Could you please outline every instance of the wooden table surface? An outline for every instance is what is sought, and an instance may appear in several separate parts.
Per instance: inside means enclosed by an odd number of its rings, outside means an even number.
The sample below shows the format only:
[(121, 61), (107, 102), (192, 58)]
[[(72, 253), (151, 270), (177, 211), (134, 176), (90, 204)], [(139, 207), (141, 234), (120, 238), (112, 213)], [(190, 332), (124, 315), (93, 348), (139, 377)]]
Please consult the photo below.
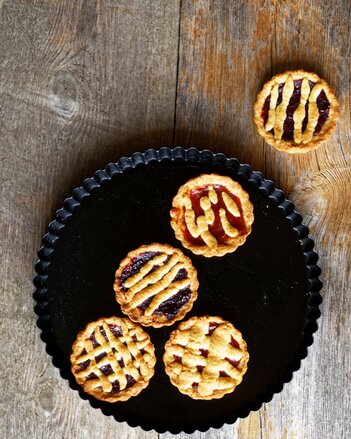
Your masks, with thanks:
[[(0, 268), (1, 288), (0, 437), (41, 439), (120, 438), (140, 439), (171, 438), (170, 434), (160, 435), (118, 423), (92, 408), (68, 387), (52, 364), (35, 324), (32, 278), (36, 253), (49, 220), (75, 186), (97, 169), (134, 151), (167, 145), (208, 147), (247, 162), (277, 183), (295, 203), (316, 242), (324, 281), (322, 313), (314, 343), (293, 380), (269, 403), (245, 419), (217, 430), (192, 434), (193, 438), (288, 439), (351, 438), (351, 317), (350, 242), (351, 224), (350, 105), (351, 13), (349, 1), (257, 0), (218, 1), (207, 0), (0, 0), (0, 151), (1, 165), (0, 244), (2, 260)], [(264, 142), (257, 132), (252, 119), (252, 109), (255, 98), (263, 83), (273, 75), (288, 68), (313, 70), (327, 80), (335, 90), (341, 105), (341, 117), (333, 137), (315, 152), (291, 156), (276, 151)]]

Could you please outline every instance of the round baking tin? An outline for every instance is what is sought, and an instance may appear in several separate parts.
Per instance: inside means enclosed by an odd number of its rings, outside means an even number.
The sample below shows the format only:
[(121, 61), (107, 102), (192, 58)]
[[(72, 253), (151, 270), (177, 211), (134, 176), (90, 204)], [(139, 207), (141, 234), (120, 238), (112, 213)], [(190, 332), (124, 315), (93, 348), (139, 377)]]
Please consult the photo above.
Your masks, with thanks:
[[(165, 147), (158, 150), (153, 149), (122, 158), (84, 181), (64, 203), (63, 208), (58, 210), (43, 239), (36, 270), (34, 299), (38, 326), (47, 351), (62, 377), (68, 380), (71, 388), (78, 391), (81, 399), (88, 399), (92, 407), (101, 409), (105, 415), (112, 415), (118, 421), (161, 433), (167, 431), (171, 433), (205, 431), (211, 427), (219, 428), (225, 423), (232, 423), (258, 409), (280, 391), (300, 366), (301, 361), (307, 354), (307, 347), (312, 344), (321, 302), (318, 257), (313, 250), (314, 244), (293, 205), (270, 180), (266, 180), (260, 172), (253, 172), (250, 166), (240, 164), (238, 160), (204, 150)], [(180, 393), (170, 382), (164, 371), (162, 358), (163, 346), (171, 332), (180, 322), (165, 328), (145, 328), (155, 345), (157, 360), (154, 376), (145, 390), (129, 401), (111, 404), (97, 400), (84, 393), (71, 374), (69, 361), (70, 347), (79, 331), (89, 322), (103, 316), (116, 315), (123, 316), (115, 300), (112, 287), (114, 272), (122, 258), (132, 249), (151, 242), (167, 243), (182, 249), (192, 260), (198, 271), (200, 283), (199, 296), (191, 312), (185, 316), (185, 320), (194, 315), (218, 315), (232, 322), (242, 332), (251, 355), (247, 374), (235, 391), (219, 400), (196, 401)], [(194, 255), (182, 247), (175, 238), (169, 223), (169, 209), (179, 186), (196, 175), (212, 172), (227, 175), (240, 183), (249, 193), (254, 206), (255, 219), (252, 232), (244, 245), (235, 252), (220, 258), (206, 258)]]

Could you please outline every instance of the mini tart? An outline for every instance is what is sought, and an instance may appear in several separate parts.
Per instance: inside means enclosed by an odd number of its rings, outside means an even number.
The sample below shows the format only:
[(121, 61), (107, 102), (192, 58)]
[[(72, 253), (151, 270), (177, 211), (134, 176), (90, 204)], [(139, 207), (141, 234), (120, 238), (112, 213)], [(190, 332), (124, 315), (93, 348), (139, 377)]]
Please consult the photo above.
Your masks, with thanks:
[(339, 105), (334, 93), (326, 81), (320, 78), (316, 74), (300, 70), (295, 71), (289, 71), (275, 76), (263, 86), (262, 90), (258, 95), (254, 108), (254, 120), (261, 136), (265, 138), (266, 142), (273, 146), (278, 150), (290, 153), (303, 153), (315, 149), (330, 137), (334, 130), (339, 116)]
[(221, 256), (236, 250), (238, 246), (242, 245), (251, 231), (251, 227), (254, 219), (253, 208), (248, 195), (239, 184), (228, 177), (215, 174), (203, 174), (182, 185), (173, 200), (171, 212), (171, 225), (175, 233), (176, 238), (181, 241), (182, 245), (196, 254), (202, 255), (206, 257)]
[(249, 356), (246, 343), (243, 339), (241, 333), (229, 322), (217, 317), (204, 316), (200, 317), (194, 317), (180, 324), (178, 328), (172, 332), (169, 339), (165, 345), (165, 352), (163, 358), (166, 372), (172, 384), (177, 387), (180, 392), (189, 396), (194, 399), (208, 400), (221, 398), (226, 394), (234, 391), (236, 387), (240, 384), (247, 369), (247, 364), (249, 360)]
[(114, 289), (117, 301), (120, 305), (123, 312), (132, 320), (140, 323), (145, 326), (161, 327), (167, 325), (171, 325), (176, 321), (182, 319), (188, 311), (190, 311), (196, 298), (199, 285), (197, 273), (190, 260), (180, 250), (164, 244), (155, 243), (142, 246), (135, 250), (131, 251), (121, 263), (115, 275)]
[(154, 366), (156, 362), (153, 345), (148, 334), (138, 325), (125, 318), (111, 317), (100, 319), (87, 325), (85, 329), (79, 332), (72, 348), (71, 361), (71, 370), (78, 384), (83, 387), (84, 391), (98, 399), (109, 402), (124, 401), (139, 394), (148, 384), (154, 373)]

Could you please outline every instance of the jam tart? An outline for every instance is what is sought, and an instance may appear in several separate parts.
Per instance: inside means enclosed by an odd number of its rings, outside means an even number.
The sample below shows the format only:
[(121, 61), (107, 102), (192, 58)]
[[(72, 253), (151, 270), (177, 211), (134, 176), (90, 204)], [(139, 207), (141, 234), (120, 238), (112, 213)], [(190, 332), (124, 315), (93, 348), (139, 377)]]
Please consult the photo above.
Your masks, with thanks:
[(147, 326), (160, 327), (172, 324), (176, 321), (182, 319), (188, 311), (190, 311), (196, 298), (199, 285), (197, 273), (190, 260), (180, 250), (165, 244), (154, 243), (149, 245), (144, 245), (135, 250), (131, 251), (121, 263), (115, 275), (114, 289), (117, 301), (120, 305), (123, 312), (132, 320)]
[(231, 392), (240, 384), (247, 369), (247, 364), (249, 360), (249, 356), (246, 343), (243, 339), (241, 333), (229, 322), (217, 317), (203, 316), (201, 317), (193, 317), (187, 321), (181, 323), (177, 329), (173, 331), (165, 345), (165, 352), (163, 358), (165, 366), (165, 370), (169, 377), (172, 384), (178, 388), (180, 392), (189, 396), (194, 399), (218, 399)]
[(263, 86), (262, 90), (258, 95), (254, 108), (254, 120), (261, 136), (265, 138), (266, 142), (273, 146), (278, 150), (290, 153), (303, 153), (317, 148), (320, 144), (328, 139), (334, 131), (339, 114), (339, 105), (334, 93), (327, 82), (314, 73), (301, 70), (289, 71), (275, 76)]
[(182, 245), (196, 254), (202, 255), (206, 257), (219, 256), (235, 251), (237, 247), (243, 244), (250, 233), (252, 224), (254, 219), (253, 208), (247, 193), (239, 184), (228, 177), (215, 174), (203, 174), (190, 180), (180, 187), (173, 200), (171, 212), (171, 225), (175, 233), (176, 238), (181, 241)]
[(147, 333), (138, 325), (125, 318), (111, 317), (100, 319), (87, 325), (83, 331), (79, 332), (72, 348), (71, 361), (71, 370), (78, 384), (82, 386), (85, 392), (100, 400), (108, 402), (125, 401), (131, 397), (137, 395), (147, 386), (154, 373), (154, 367), (156, 360), (154, 353), (154, 347)]

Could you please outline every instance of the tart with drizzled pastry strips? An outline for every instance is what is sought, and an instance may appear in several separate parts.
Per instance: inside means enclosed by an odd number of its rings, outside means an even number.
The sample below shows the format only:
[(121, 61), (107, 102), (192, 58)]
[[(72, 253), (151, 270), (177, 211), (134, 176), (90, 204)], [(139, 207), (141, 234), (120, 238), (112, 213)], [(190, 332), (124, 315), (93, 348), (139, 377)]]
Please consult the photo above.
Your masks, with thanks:
[(171, 212), (171, 225), (175, 233), (176, 238), (181, 241), (182, 245), (196, 254), (207, 257), (222, 256), (235, 250), (244, 243), (251, 230), (254, 218), (253, 207), (248, 194), (240, 185), (229, 177), (215, 174), (203, 174), (190, 180), (180, 187), (173, 200)]
[(320, 78), (317, 74), (300, 70), (278, 74), (265, 84), (258, 96), (254, 108), (254, 120), (260, 134), (267, 142), (278, 150), (290, 153), (304, 153), (315, 149), (332, 135), (339, 117), (339, 106), (336, 96), (326, 81)]
[(132, 320), (147, 326), (159, 327), (172, 325), (176, 321), (182, 319), (191, 308), (198, 295), (197, 291), (199, 286), (196, 270), (193, 266), (191, 260), (178, 249), (166, 244), (153, 243), (149, 245), (144, 245), (135, 250), (131, 251), (121, 263), (115, 275), (114, 289), (117, 301), (120, 305), (123, 312)]
[(194, 399), (201, 399), (205, 400), (222, 398), (225, 394), (233, 392), (237, 386), (241, 383), (246, 372), (249, 359), (249, 355), (246, 344), (240, 331), (235, 328), (233, 324), (216, 316), (203, 316), (199, 317), (193, 317), (187, 321), (181, 323), (177, 329), (173, 331), (165, 345), (165, 352), (163, 358), (166, 372), (172, 384), (177, 387), (180, 392), (189, 396)]
[(154, 347), (148, 334), (137, 324), (132, 322), (128, 319), (113, 316), (108, 318), (101, 318), (87, 325), (85, 329), (79, 332), (72, 348), (71, 361), (71, 370), (77, 382), (85, 392), (100, 400), (108, 402), (125, 401), (132, 397), (137, 395), (148, 386), (150, 380), (154, 373), (154, 366), (156, 362)]

